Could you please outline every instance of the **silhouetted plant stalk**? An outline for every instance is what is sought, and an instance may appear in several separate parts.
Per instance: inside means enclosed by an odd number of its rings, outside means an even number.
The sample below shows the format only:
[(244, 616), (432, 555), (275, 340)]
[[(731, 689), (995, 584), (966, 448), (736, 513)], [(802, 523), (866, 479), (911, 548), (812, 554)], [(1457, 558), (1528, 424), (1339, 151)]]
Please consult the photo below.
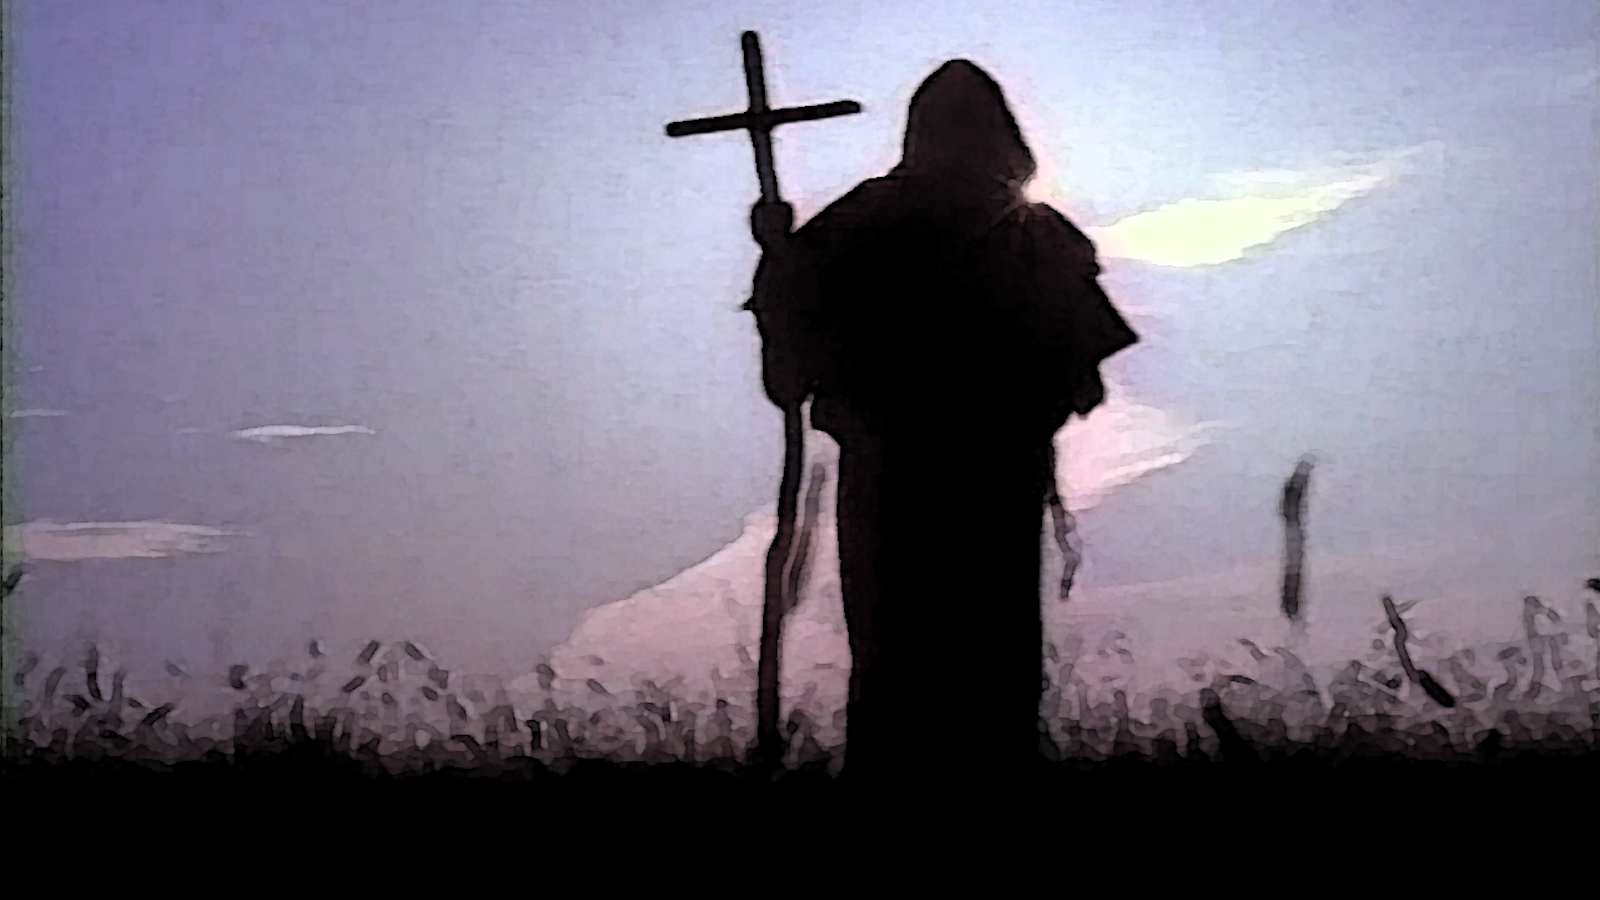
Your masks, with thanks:
[[(1600, 678), (1600, 611), (1593, 602), (1587, 600), (1585, 604), (1586, 620), (1586, 630), (1589, 637), (1597, 642), (1594, 672), (1596, 678)], [(1586, 586), (1595, 592), (1600, 593), (1600, 579), (1589, 579)]]
[(1063, 560), (1063, 569), (1059, 587), (1058, 599), (1065, 603), (1069, 598), (1082, 557), (1080, 542), (1076, 530), (1076, 520), (1066, 508), (1060, 496), (1058, 484), (1056, 451), (1053, 442), (1049, 446), (1047, 457), (1049, 476), (1046, 501), (1051, 513), (1055, 539)]
[(1541, 602), (1537, 596), (1524, 597), (1523, 621), (1526, 638), (1532, 658), (1532, 673), (1526, 694), (1532, 699), (1541, 691), (1547, 654), (1555, 664), (1555, 670), (1558, 681), (1560, 667), (1559, 652), (1554, 636), (1540, 635), (1536, 624), (1540, 617), (1545, 617), (1554, 625), (1559, 624), (1560, 618), (1558, 613)]
[(9, 597), (15, 590), (19, 584), (24, 574), (23, 568), (19, 566), (15, 568), (0, 581), (0, 600)]
[(1294, 472), (1285, 484), (1279, 513), (1285, 521), (1286, 537), (1285, 566), (1282, 593), (1282, 611), (1287, 618), (1294, 622), (1302, 621), (1302, 598), (1305, 540), (1304, 527), (1309, 479), (1314, 463), (1314, 458), (1308, 455), (1300, 460)]
[(1386, 595), (1381, 599), (1389, 622), (1394, 631), (1394, 647), (1407, 677), (1421, 688), (1433, 701), (1446, 708), (1453, 708), (1456, 700), (1427, 672), (1419, 669), (1413, 664), (1407, 645), (1409, 638), (1409, 630), (1390, 596)]

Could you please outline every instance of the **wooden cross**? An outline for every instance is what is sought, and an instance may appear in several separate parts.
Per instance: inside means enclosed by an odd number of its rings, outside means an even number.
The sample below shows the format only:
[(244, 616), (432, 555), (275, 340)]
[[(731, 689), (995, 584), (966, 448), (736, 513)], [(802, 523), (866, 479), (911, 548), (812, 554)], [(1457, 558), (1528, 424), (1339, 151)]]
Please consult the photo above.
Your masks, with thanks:
[(731, 115), (675, 122), (665, 126), (669, 138), (733, 130), (748, 130), (753, 144), (757, 171), (764, 203), (781, 203), (772, 157), (771, 130), (779, 125), (857, 113), (861, 111), (860, 103), (848, 101), (772, 110), (768, 108), (760, 47), (756, 33), (748, 30), (741, 36), (749, 106), (745, 112)]
[[(766, 767), (779, 766), (785, 746), (778, 727), (779, 635), (782, 617), (794, 600), (792, 586), (786, 597), (783, 575), (791, 555), (803, 452), (803, 420), (799, 404), (785, 409), (786, 450), (783, 478), (780, 487), (778, 528), (766, 560), (766, 584), (757, 689), (758, 729), (756, 751)], [(773, 110), (768, 108), (760, 48), (756, 32), (748, 31), (741, 35), (748, 97), (747, 111), (738, 114), (677, 122), (665, 126), (669, 138), (733, 130), (749, 130), (764, 205), (782, 204), (773, 164), (771, 130), (779, 125), (858, 113), (862, 106), (852, 101)]]

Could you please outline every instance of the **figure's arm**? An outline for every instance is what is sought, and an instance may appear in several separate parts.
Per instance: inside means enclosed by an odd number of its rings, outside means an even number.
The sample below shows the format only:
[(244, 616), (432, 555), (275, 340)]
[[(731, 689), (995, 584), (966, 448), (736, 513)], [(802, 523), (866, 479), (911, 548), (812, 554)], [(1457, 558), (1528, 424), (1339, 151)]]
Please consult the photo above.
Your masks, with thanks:
[(1060, 284), (1065, 283), (1081, 289), (1069, 292), (1078, 298), (1071, 313), (1076, 316), (1083, 336), (1083, 350), (1089, 354), (1095, 364), (1137, 343), (1138, 336), (1114, 307), (1098, 280), (1102, 272), (1096, 249), (1091, 239), (1057, 211), (1047, 208), (1045, 235), (1047, 256), (1053, 259), (1056, 271), (1052, 280)]
[(802, 243), (792, 232), (792, 210), (787, 204), (762, 202), (751, 211), (752, 234), (764, 250), (758, 267), (752, 297), (744, 308), (754, 313), (763, 343), (763, 384), (770, 401), (784, 409), (802, 403), (815, 387), (818, 348), (814, 275)]
[(1098, 369), (1104, 360), (1139, 341), (1137, 336), (1113, 306), (1098, 281), (1101, 270), (1093, 242), (1060, 213), (1041, 204), (1030, 209), (1027, 219), (1028, 255), (1033, 267), (1032, 288), (1036, 292), (1027, 312), (1031, 326), (1049, 352), (1060, 360), (1059, 365), (1069, 371), (1063, 403), (1071, 414), (1086, 415), (1105, 401), (1105, 388)]
[(792, 239), (793, 211), (789, 204), (780, 202), (772, 203), (764, 201), (753, 207), (751, 215), (752, 235), (765, 252), (783, 252)]

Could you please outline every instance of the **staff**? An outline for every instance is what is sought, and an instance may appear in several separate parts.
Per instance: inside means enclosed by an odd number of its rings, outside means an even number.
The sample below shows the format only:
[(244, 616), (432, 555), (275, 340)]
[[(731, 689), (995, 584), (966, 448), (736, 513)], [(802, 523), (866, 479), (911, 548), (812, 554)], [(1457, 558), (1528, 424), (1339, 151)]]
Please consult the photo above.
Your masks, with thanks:
[[(801, 402), (785, 405), (785, 457), (778, 507), (778, 528), (767, 557), (763, 622), (758, 669), (757, 715), (758, 721), (757, 751), (764, 762), (772, 766), (781, 761), (783, 746), (778, 727), (779, 633), (783, 615), (795, 602), (785, 589), (784, 569), (791, 555), (803, 459), (803, 423)], [(779, 125), (861, 112), (860, 104), (850, 101), (771, 110), (767, 105), (762, 58), (757, 33), (748, 30), (741, 36), (748, 98), (748, 110), (739, 114), (670, 123), (665, 129), (669, 138), (733, 130), (749, 131), (762, 195), (756, 216), (758, 220), (787, 219), (790, 212), (780, 197), (772, 156), (771, 130)]]

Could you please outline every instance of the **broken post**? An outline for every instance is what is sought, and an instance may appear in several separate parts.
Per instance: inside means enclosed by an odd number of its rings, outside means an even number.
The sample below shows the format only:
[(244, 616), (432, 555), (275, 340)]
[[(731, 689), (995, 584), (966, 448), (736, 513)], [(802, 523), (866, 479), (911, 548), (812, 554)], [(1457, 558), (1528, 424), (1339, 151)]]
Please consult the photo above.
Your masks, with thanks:
[(1428, 673), (1415, 667), (1406, 646), (1409, 638), (1408, 629), (1391, 597), (1386, 595), (1381, 599), (1389, 622), (1395, 633), (1395, 647), (1403, 669), (1409, 679), (1420, 687), (1433, 701), (1446, 708), (1454, 708), (1455, 699)]
[(1303, 579), (1304, 545), (1304, 523), (1307, 489), (1314, 460), (1308, 456), (1302, 458), (1284, 487), (1280, 513), (1286, 525), (1286, 548), (1284, 577), (1282, 593), (1282, 612), (1292, 622), (1301, 622)]

